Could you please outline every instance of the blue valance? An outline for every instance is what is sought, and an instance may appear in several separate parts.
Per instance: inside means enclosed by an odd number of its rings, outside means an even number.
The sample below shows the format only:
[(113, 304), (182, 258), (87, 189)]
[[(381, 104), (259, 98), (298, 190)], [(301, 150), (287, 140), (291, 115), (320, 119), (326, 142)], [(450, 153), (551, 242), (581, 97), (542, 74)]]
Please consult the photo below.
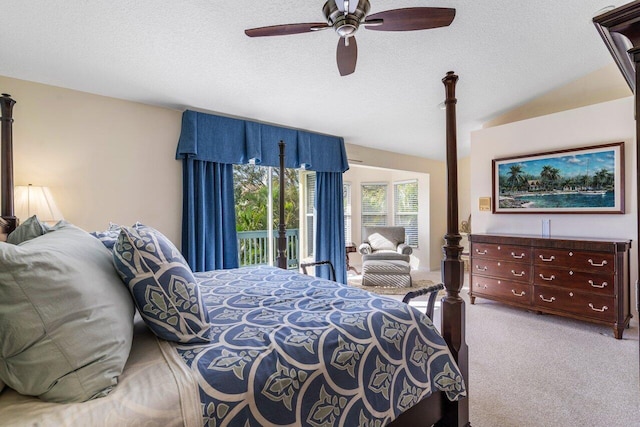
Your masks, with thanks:
[(191, 158), (204, 161), (228, 164), (245, 164), (251, 161), (264, 166), (279, 167), (279, 155), (278, 144), (281, 140), (285, 142), (285, 167), (290, 168), (300, 168), (320, 172), (344, 172), (349, 168), (343, 138), (244, 120), (185, 110), (182, 119), (182, 128), (176, 155), (177, 159)]

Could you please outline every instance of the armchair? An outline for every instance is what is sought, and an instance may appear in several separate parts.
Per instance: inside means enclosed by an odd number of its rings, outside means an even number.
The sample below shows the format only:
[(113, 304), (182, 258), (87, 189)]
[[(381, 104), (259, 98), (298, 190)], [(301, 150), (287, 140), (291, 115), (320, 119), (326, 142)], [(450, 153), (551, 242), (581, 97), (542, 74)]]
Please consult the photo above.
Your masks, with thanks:
[(369, 226), (363, 228), (363, 243), (359, 246), (358, 250), (362, 257), (363, 263), (368, 260), (401, 260), (409, 262), (412, 252), (412, 248), (405, 243), (405, 231), (404, 227), (398, 226)]
[(410, 255), (413, 249), (404, 243), (405, 235), (405, 227), (391, 226), (370, 226), (363, 229), (363, 242), (359, 247), (359, 251), (362, 255), (363, 278), (362, 282), (364, 286), (407, 287), (411, 287), (410, 264)]

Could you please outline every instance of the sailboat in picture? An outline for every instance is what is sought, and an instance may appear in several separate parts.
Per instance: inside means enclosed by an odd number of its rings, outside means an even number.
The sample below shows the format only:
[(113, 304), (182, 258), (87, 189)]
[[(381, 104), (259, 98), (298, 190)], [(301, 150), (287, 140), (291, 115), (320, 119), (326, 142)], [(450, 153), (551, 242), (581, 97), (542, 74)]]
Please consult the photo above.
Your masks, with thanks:
[(589, 174), (589, 160), (587, 157), (586, 162), (586, 167), (585, 184), (586, 184), (584, 189), (578, 191), (578, 194), (584, 195), (603, 196), (607, 193), (607, 189), (594, 189), (590, 187), (591, 180)]

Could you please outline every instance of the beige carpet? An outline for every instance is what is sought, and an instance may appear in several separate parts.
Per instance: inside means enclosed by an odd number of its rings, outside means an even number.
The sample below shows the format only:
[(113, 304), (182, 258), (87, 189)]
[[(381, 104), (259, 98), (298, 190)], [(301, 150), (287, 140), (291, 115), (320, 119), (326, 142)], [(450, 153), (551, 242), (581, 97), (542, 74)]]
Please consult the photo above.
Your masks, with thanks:
[[(466, 302), (466, 326), (469, 361), (470, 422), (473, 427), (623, 427), (640, 426), (639, 332), (637, 318), (632, 319), (632, 327), (624, 331), (624, 339), (614, 340), (611, 328), (551, 315), (541, 315), (478, 298), (475, 305), (469, 305), (468, 289), (464, 288), (461, 293)], [(437, 283), (441, 281), (440, 272), (412, 272), (412, 276)], [(438, 299), (434, 316), (434, 324), (439, 328), (441, 315)], [(414, 300), (410, 304), (417, 307), (424, 305), (424, 301)], [(392, 298), (402, 299), (401, 294)]]
[[(640, 426), (640, 403), (638, 322), (633, 318), (631, 328), (624, 331), (624, 340), (614, 340), (611, 328), (551, 315), (541, 315), (478, 298), (475, 305), (466, 305), (469, 359), (470, 420), (473, 427), (621, 427)], [(438, 305), (434, 319), (439, 324), (440, 314)], [(468, 304), (467, 289), (463, 289), (463, 296)]]

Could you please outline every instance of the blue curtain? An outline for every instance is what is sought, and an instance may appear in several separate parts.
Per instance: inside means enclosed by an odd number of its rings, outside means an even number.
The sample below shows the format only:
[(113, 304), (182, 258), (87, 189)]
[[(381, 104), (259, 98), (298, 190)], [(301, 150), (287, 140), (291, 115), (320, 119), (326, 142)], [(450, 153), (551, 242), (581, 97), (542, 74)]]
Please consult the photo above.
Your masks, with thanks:
[(181, 134), (178, 144), (176, 158), (192, 157), (198, 160), (228, 164), (245, 164), (252, 160), (258, 165), (275, 167), (279, 166), (279, 153), (278, 144), (281, 140), (285, 142), (285, 168), (300, 168), (321, 172), (344, 172), (349, 168), (343, 138), (300, 130), (187, 110), (183, 113)]
[(183, 199), (183, 225), (182, 242), (183, 254), (194, 271), (238, 267), (237, 238), (235, 230), (235, 208), (233, 190), (233, 164), (245, 164), (251, 161), (263, 166), (279, 166), (278, 141), (285, 141), (285, 167), (290, 168), (302, 168), (318, 172), (316, 188), (317, 229), (316, 260), (331, 260), (335, 267), (337, 280), (346, 283), (342, 188), (342, 173), (349, 168), (343, 138), (295, 129), (187, 110), (183, 113), (181, 133), (175, 158), (184, 160)]
[[(343, 185), (342, 172), (316, 172), (316, 179), (315, 200), (316, 216), (316, 260), (330, 260), (335, 267), (336, 281), (347, 284), (346, 256), (344, 228)], [(317, 269), (318, 275), (327, 279), (329, 275), (328, 269)]]
[(228, 268), (235, 268), (239, 266), (235, 216), (235, 210), (233, 176), (233, 165), (202, 161), (186, 157), (183, 161), (183, 211), (182, 252), (193, 271), (205, 271)]

